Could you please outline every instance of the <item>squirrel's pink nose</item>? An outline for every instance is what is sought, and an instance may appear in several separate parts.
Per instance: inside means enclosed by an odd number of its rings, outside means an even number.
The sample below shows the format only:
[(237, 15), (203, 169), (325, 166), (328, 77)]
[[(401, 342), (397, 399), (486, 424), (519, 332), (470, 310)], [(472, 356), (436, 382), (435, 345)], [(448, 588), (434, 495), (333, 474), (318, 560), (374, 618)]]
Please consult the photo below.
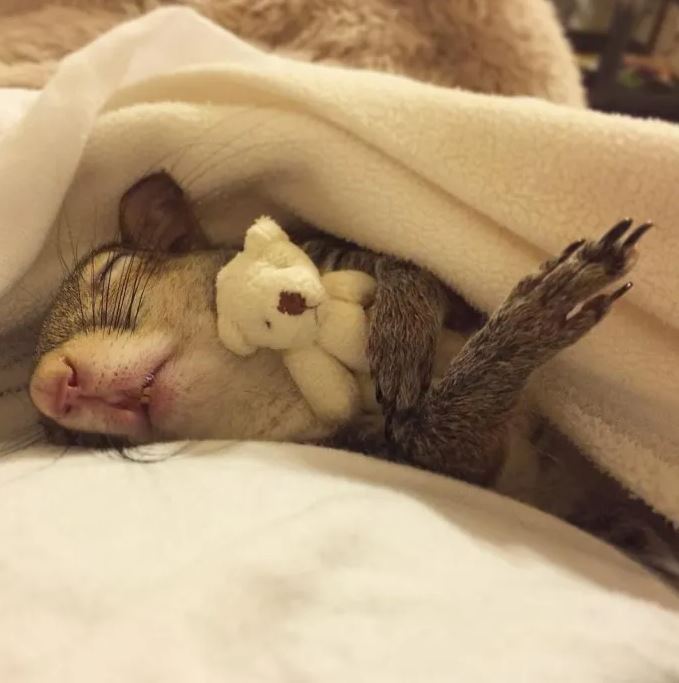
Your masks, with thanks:
[(64, 417), (77, 401), (80, 394), (80, 388), (78, 384), (78, 376), (75, 366), (65, 358), (53, 358), (45, 363), (41, 363), (34, 373), (29, 388), (30, 396), (38, 410), (47, 416), (56, 419)]

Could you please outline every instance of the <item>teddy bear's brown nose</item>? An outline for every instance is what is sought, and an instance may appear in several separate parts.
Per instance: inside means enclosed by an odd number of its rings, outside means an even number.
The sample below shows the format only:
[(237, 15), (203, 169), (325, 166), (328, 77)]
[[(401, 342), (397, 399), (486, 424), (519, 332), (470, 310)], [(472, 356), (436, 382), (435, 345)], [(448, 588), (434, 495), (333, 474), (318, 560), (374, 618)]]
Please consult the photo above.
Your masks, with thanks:
[(285, 314), (292, 315), (302, 315), (308, 308), (304, 297), (300, 294), (296, 292), (288, 292), (284, 291), (280, 293), (279, 298), (278, 311)]

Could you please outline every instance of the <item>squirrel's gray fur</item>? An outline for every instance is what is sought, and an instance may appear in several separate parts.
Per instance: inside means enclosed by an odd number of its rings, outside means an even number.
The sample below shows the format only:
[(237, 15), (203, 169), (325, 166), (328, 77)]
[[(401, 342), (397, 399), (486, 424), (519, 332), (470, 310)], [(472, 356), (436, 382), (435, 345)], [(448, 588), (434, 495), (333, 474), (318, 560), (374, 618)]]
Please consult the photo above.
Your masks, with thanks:
[[(649, 226), (632, 229), (631, 221), (622, 221), (598, 240), (576, 242), (516, 285), (503, 304), (486, 320), (429, 273), (412, 264), (325, 236), (302, 244), (321, 270), (360, 269), (373, 274), (378, 282), (372, 311), (368, 355), (384, 420), (360, 419), (323, 436), (321, 443), (403, 462), (481, 485), (496, 486), (517, 423), (515, 418), (522, 393), (534, 370), (587, 333), (606, 315), (617, 298), (627, 291), (626, 285), (609, 294), (601, 291), (627, 273), (635, 261), (635, 246)], [(72, 339), (95, 331), (128, 341), (135, 332), (135, 316), (111, 315), (86, 276), (93, 259), (120, 248), (134, 255), (145, 278), (146, 297), (166, 276), (195, 288), (193, 301), (204, 300), (203, 318), (215, 317), (213, 293), (209, 290), (216, 271), (233, 253), (209, 248), (181, 192), (168, 175), (157, 174), (134, 185), (121, 203), (121, 242), (87, 256), (64, 283), (45, 320), (36, 353), (37, 362)], [(671, 573), (677, 536), (671, 528), (577, 454), (554, 463), (554, 452), (540, 458), (560, 437), (549, 439), (550, 426), (533, 421), (533, 433), (520, 435), (534, 447), (539, 471), (532, 490), (514, 494), (603, 537), (646, 562)], [(470, 337), (439, 379), (431, 382), (435, 352), (444, 320), (452, 320)], [(48, 434), (74, 443), (111, 445), (112, 435), (74, 434), (47, 419)], [(118, 302), (118, 312), (135, 309), (143, 321), (145, 314), (143, 292), (129, 295), (131, 302)], [(272, 433), (272, 438), (297, 438), (297, 434)], [(208, 272), (201, 276), (201, 259)], [(227, 438), (235, 435), (225, 432), (218, 435)], [(254, 434), (267, 439), (267, 432)]]

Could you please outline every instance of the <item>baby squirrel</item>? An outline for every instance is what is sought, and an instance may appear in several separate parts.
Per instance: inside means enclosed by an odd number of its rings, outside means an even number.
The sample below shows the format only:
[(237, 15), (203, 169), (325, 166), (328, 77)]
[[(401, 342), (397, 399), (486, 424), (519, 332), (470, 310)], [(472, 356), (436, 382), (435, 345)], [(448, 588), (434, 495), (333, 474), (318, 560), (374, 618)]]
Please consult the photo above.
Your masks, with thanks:
[[(626, 283), (611, 293), (601, 292), (628, 272), (635, 261), (635, 246), (651, 225), (632, 228), (632, 220), (621, 221), (597, 241), (577, 241), (517, 284), (500, 307), (486, 321), (429, 272), (409, 263), (324, 236), (301, 245), (322, 272), (343, 269), (362, 270), (376, 277), (377, 285), (372, 311), (367, 354), (383, 419), (361, 419), (331, 432), (315, 418), (286, 371), (278, 352), (262, 350), (250, 357), (234, 356), (223, 347), (217, 335), (214, 282), (217, 272), (236, 252), (209, 245), (181, 187), (162, 171), (139, 180), (120, 201), (120, 240), (93, 251), (79, 262), (59, 290), (44, 321), (36, 350), (36, 365), (30, 383), (30, 397), (44, 417), (49, 437), (83, 445), (129, 445), (159, 440), (194, 438), (266, 439), (321, 443), (380, 456), (490, 487), (498, 482), (516, 426), (514, 417), (524, 388), (534, 370), (595, 327), (631, 285)], [(471, 335), (436, 380), (432, 382), (439, 335), (446, 319)], [(605, 524), (593, 509), (561, 511), (561, 515), (625, 547), (633, 533), (619, 540), (617, 523), (610, 524), (612, 505), (606, 505)], [(601, 490), (614, 484), (591, 466), (585, 470), (601, 484), (590, 497), (602, 501)], [(632, 502), (619, 491), (615, 505), (627, 525)], [(649, 551), (650, 526), (643, 524), (644, 541), (630, 551), (642, 556)], [(654, 540), (668, 530), (654, 517), (652, 533)], [(635, 521), (645, 515), (630, 513)]]

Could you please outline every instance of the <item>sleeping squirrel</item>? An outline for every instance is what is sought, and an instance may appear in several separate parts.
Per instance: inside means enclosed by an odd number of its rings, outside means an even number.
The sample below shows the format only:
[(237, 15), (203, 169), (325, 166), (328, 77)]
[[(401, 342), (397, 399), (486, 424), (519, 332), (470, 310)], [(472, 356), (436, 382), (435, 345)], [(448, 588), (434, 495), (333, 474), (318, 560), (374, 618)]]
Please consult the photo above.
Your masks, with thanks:
[[(215, 276), (236, 252), (209, 245), (181, 187), (162, 171), (139, 180), (120, 201), (120, 240), (96, 249), (79, 262), (61, 286), (41, 327), (29, 395), (42, 415), (49, 439), (72, 444), (121, 448), (150, 441), (199, 438), (265, 439), (320, 443), (398, 461), (496, 489), (554, 513), (598, 535), (666, 574), (678, 574), (675, 551), (678, 546), (672, 527), (631, 497), (539, 419), (527, 418), (523, 392), (534, 371), (597, 325), (632, 284), (602, 293), (631, 269), (636, 257), (635, 247), (651, 224), (632, 228), (632, 220), (621, 221), (597, 241), (578, 241), (518, 283), (497, 310), (486, 320), (430, 273), (414, 265), (325, 235), (300, 243), (321, 272), (345, 269), (362, 270), (375, 277), (377, 283), (370, 321), (368, 357), (382, 416), (363, 416), (331, 430), (316, 418), (290, 377), (279, 353), (264, 349), (249, 357), (236, 356), (225, 349), (216, 333)], [(433, 365), (443, 324), (458, 329), (461, 341), (438, 377)], [(517, 485), (508, 474), (512, 461), (531, 473), (528, 485)]]

